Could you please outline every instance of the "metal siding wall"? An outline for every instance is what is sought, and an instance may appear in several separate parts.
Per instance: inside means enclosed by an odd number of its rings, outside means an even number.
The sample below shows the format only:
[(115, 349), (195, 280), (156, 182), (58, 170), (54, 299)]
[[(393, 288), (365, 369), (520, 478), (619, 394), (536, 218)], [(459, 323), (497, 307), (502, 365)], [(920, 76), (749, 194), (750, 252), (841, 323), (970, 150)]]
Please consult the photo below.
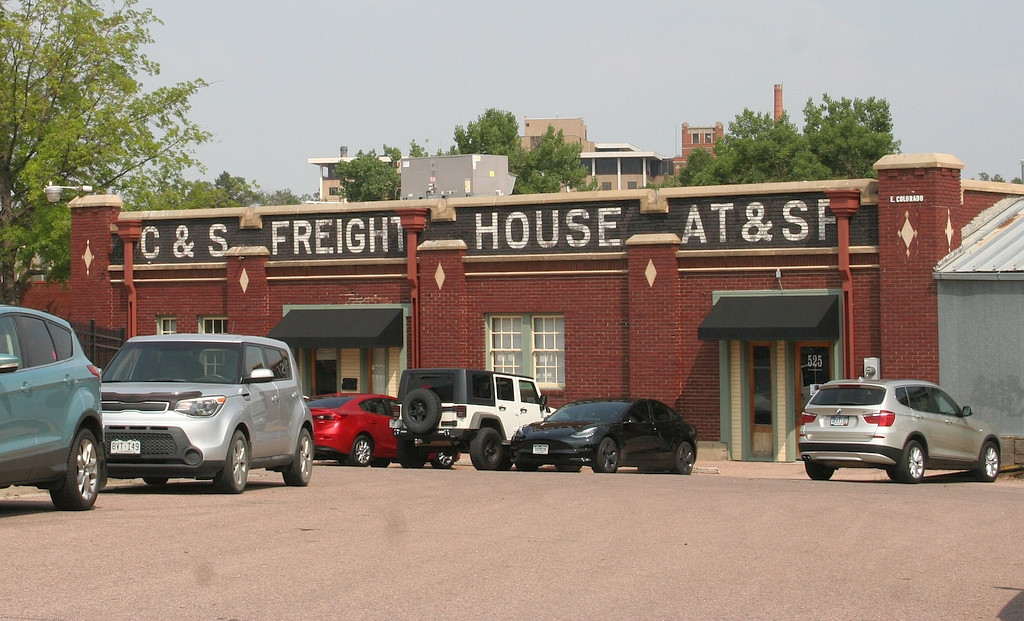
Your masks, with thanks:
[[(938, 319), (940, 382), (961, 405), (971, 405), (977, 416), (992, 425), (1000, 435), (1024, 436), (1024, 281), (1012, 280), (1003, 281), (981, 280), (938, 280)], [(884, 373), (885, 359), (880, 362)]]

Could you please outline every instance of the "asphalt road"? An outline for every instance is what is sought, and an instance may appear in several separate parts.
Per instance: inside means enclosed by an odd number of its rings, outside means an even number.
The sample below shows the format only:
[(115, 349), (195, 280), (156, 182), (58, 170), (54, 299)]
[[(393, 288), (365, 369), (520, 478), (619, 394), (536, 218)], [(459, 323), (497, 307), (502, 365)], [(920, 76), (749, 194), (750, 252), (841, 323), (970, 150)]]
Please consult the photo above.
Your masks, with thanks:
[(285, 488), (279, 474), (254, 471), (243, 495), (220, 495), (206, 482), (182, 482), (159, 488), (119, 481), (102, 493), (93, 512), (55, 512), (45, 493), (0, 498), (0, 619), (596, 619), (1024, 619), (1024, 480), (1003, 479), (990, 485), (942, 475), (913, 486), (892, 483), (870, 471), (844, 471), (840, 480), (813, 482), (792, 468), (761, 477), (756, 469), (704, 467), (691, 476), (642, 474), (626, 469), (614, 475), (477, 471), (461, 463), (452, 471), (350, 468), (317, 463), (309, 488)]

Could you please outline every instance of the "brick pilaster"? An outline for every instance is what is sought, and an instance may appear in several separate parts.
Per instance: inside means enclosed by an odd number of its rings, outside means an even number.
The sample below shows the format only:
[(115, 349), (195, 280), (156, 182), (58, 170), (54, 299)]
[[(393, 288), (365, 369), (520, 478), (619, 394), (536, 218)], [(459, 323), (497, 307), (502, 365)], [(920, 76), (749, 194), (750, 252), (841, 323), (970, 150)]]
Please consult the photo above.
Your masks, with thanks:
[(680, 238), (675, 233), (635, 235), (626, 241), (628, 260), (629, 388), (630, 396), (660, 399), (669, 404), (677, 404), (681, 388), (679, 381), (680, 359), (682, 348), (679, 331), (680, 296), (675, 254), (680, 244)]
[(934, 381), (939, 380), (937, 287), (932, 275), (935, 264), (961, 243), (958, 223), (961, 219), (960, 172), (964, 166), (957, 158), (942, 153), (888, 155), (874, 164), (878, 174), (878, 210), (880, 283), (881, 367), (883, 377), (911, 377)]
[(112, 328), (125, 325), (125, 307), (126, 293), (122, 285), (110, 283), (112, 279), (121, 280), (124, 275), (120, 272), (112, 273), (109, 266), (121, 263), (121, 243), (112, 231), (123, 206), (122, 198), (115, 195), (88, 195), (75, 198), (69, 202), (71, 215), (70, 276), (70, 293), (72, 301), (69, 320), (84, 323), (95, 319), (97, 327)]
[(266, 270), (266, 263), (269, 257), (269, 250), (262, 246), (240, 246), (228, 250), (226, 254), (227, 263), (226, 268), (225, 307), (229, 321), (228, 330), (233, 333), (265, 336), (281, 318), (279, 314), (270, 314), (269, 295)]
[(470, 351), (467, 309), (467, 286), (463, 262), (467, 247), (463, 241), (447, 241), (443, 242), (423, 242), (419, 248), (420, 326), (420, 362), (423, 367), (465, 366)]

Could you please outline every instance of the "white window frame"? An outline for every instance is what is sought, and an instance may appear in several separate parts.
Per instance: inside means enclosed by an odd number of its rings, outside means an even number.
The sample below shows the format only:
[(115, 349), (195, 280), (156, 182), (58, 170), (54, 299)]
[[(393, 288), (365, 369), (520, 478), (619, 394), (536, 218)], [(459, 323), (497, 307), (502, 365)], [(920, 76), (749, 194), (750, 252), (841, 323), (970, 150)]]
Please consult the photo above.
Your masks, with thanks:
[(540, 313), (535, 314), (499, 314), (487, 315), (485, 319), (487, 368), (492, 371), (512, 373), (534, 377), (539, 385), (550, 388), (565, 388), (565, 336), (564, 315)]
[(156, 329), (158, 335), (177, 333), (177, 318), (174, 316), (158, 316)]
[[(200, 334), (212, 334), (227, 333), (228, 319), (226, 316), (199, 316), (198, 328)], [(217, 322), (222, 322), (223, 330), (209, 329), (210, 328), (215, 328)]]

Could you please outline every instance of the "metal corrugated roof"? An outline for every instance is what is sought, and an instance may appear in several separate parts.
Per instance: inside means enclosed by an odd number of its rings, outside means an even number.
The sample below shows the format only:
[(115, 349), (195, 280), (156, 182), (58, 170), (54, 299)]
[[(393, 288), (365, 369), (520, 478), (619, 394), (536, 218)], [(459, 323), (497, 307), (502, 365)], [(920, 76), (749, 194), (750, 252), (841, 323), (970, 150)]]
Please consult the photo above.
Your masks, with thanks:
[(1024, 198), (1012, 197), (1000, 201), (977, 216), (964, 230), (961, 246), (938, 263), (933, 274), (936, 279), (979, 279), (1024, 280)]

